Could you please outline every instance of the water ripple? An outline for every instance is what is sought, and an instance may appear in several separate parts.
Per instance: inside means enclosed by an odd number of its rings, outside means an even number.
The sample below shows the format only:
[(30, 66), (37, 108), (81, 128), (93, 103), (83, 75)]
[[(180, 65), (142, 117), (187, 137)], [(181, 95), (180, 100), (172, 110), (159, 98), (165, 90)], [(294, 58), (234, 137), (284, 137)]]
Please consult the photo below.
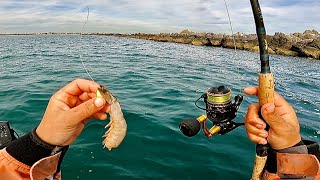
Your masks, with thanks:
[[(64, 161), (63, 170), (65, 179), (113, 178), (118, 179), (152, 178), (161, 179), (195, 179), (201, 177), (214, 177), (218, 179), (249, 179), (253, 164), (254, 144), (247, 139), (243, 128), (239, 128), (226, 136), (217, 136), (210, 139), (205, 138), (201, 132), (195, 138), (186, 138), (179, 132), (178, 125), (181, 120), (188, 117), (196, 117), (204, 113), (194, 107), (194, 102), (209, 86), (226, 85), (233, 89), (233, 95), (239, 94), (244, 87), (256, 85), (259, 68), (258, 54), (239, 50), (236, 57), (233, 50), (208, 47), (198, 47), (189, 45), (170, 43), (163, 43), (134, 39), (99, 36), (33, 36), (0, 36), (0, 83), (2, 87), (0, 91), (0, 118), (10, 121), (12, 126), (21, 134), (28, 132), (38, 124), (41, 119), (48, 101), (51, 95), (66, 84), (76, 78), (88, 78), (82, 67), (82, 59), (95, 80), (103, 85), (107, 85), (118, 98), (122, 105), (128, 124), (128, 135), (120, 147), (109, 152), (101, 147), (102, 136), (105, 131), (104, 126), (107, 122), (94, 120), (89, 123), (81, 135), (69, 151)], [(276, 90), (281, 94), (294, 106), (300, 121), (302, 137), (319, 141), (319, 130), (320, 102), (318, 97), (320, 93), (320, 61), (291, 57), (271, 55), (271, 64), (276, 80)], [(257, 103), (257, 98), (245, 96), (244, 101), (240, 108), (237, 121), (242, 121), (247, 107), (250, 103)]]

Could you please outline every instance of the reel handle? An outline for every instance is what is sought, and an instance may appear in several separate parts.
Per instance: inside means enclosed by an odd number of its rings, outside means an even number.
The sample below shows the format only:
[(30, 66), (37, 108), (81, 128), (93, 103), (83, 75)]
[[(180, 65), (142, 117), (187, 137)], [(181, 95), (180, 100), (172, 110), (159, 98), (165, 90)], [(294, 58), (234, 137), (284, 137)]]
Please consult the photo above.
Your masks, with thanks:
[(200, 130), (200, 126), (201, 128), (200, 122), (196, 119), (186, 118), (188, 119), (186, 119), (181, 122), (180, 121), (179, 128), (180, 130), (185, 136), (190, 137), (195, 136)]

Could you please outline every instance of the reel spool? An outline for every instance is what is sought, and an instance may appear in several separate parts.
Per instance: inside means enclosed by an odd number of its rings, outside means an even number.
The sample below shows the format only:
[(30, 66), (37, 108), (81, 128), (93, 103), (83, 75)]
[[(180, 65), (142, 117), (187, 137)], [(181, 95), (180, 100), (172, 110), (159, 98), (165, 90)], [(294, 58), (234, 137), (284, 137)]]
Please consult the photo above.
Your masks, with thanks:
[[(195, 101), (195, 106), (200, 109), (206, 111), (206, 114), (200, 116), (196, 119), (189, 118), (184, 120), (179, 124), (179, 128), (182, 133), (186, 136), (191, 137), (196, 135), (200, 130), (202, 125), (203, 133), (209, 138), (216, 134), (224, 135), (225, 134), (244, 124), (245, 123), (238, 123), (231, 121), (236, 117), (239, 107), (243, 100), (243, 96), (239, 95), (235, 96), (233, 104), (231, 98), (232, 89), (224, 86), (219, 86), (217, 87), (211, 87)], [(213, 128), (207, 129), (206, 124), (207, 119), (213, 123)], [(200, 99), (204, 99), (203, 100), (206, 106), (205, 108), (201, 107), (197, 104)]]

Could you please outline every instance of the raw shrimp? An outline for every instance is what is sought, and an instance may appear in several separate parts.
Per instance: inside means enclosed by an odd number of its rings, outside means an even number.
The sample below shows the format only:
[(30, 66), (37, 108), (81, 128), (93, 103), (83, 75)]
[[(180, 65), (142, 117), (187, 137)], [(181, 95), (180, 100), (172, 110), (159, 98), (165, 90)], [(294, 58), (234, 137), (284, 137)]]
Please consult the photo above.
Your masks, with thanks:
[(126, 135), (127, 129), (127, 125), (125, 120), (119, 103), (117, 100), (106, 87), (102, 86), (99, 87), (97, 91), (97, 97), (103, 97), (110, 106), (111, 108), (109, 115), (110, 115), (110, 122), (104, 127), (109, 129), (106, 132), (103, 137), (105, 138), (102, 143), (104, 147), (104, 148), (108, 148), (110, 151), (113, 147), (114, 148), (118, 147), (123, 140)]
[[(109, 129), (106, 132), (103, 137), (105, 138), (102, 143), (104, 147), (104, 148), (108, 148), (110, 151), (113, 147), (114, 148), (118, 147), (123, 140), (126, 134), (127, 129), (127, 125), (125, 120), (119, 103), (117, 100), (106, 87), (102, 86), (100, 86), (97, 91), (96, 93), (97, 97), (103, 97), (106, 101), (111, 107), (111, 110), (109, 114), (110, 116), (110, 122), (104, 127)], [(84, 63), (82, 59), (82, 56), (80, 52), (80, 59), (83, 67), (88, 75), (92, 81), (94, 81)], [(89, 15), (89, 8), (87, 8), (88, 11), (86, 21), (83, 25), (80, 37), (82, 40), (82, 36), (84, 28), (88, 21)]]

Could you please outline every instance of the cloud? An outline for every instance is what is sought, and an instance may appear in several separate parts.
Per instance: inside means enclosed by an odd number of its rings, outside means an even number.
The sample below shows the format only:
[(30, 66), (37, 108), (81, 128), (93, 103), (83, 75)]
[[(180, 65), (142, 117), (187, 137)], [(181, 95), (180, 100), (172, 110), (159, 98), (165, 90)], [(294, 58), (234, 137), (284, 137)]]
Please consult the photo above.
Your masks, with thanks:
[[(81, 0), (77, 1), (65, 0), (42, 0), (41, 2), (32, 0), (21, 1), (19, 0), (2, 0), (0, 3), (0, 33), (47, 32), (80, 32), (86, 19), (87, 11), (88, 6), (90, 10), (89, 21), (85, 28), (85, 32), (112, 32), (127, 33), (144, 32), (148, 33), (171, 32), (178, 32), (184, 29), (189, 29), (200, 32), (223, 32), (230, 33), (230, 29), (225, 5), (223, 0), (216, 1), (208, 0), (119, 0), (93, 0), (87, 1)], [(265, 0), (260, 2), (261, 4), (267, 30), (269, 34), (276, 32), (300, 32), (306, 29), (315, 29), (319, 28), (320, 16), (318, 12), (320, 5), (320, 1), (303, 0)], [(227, 0), (232, 23), (236, 32), (255, 33), (253, 17), (249, 1)]]

